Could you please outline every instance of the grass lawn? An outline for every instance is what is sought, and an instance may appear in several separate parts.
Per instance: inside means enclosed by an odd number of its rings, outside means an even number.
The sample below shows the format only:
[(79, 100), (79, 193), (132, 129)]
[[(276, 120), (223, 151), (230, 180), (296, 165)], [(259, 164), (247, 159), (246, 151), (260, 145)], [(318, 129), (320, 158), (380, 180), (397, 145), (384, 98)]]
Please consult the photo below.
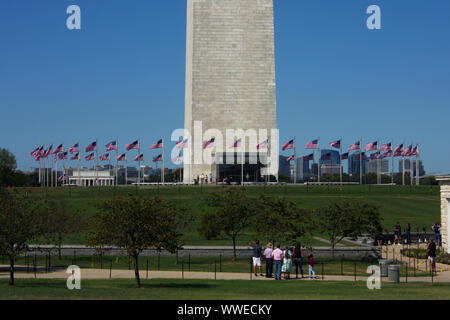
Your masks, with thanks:
[[(214, 272), (216, 267), (217, 272), (250, 273), (250, 259), (238, 258), (234, 263), (231, 258), (207, 257), (190, 258), (186, 257), (178, 259), (178, 265), (175, 257), (170, 257), (160, 256), (158, 265), (158, 256), (148, 257), (142, 256), (139, 260), (139, 267), (142, 271), (147, 270), (147, 261), (149, 270), (183, 271), (193, 271)], [(87, 268), (108, 269), (110, 268), (115, 269), (134, 270), (134, 261), (126, 256), (63, 256), (60, 261), (56, 256), (52, 256), (51, 261), (51, 267), (66, 268), (74, 263), (81, 268)], [(367, 267), (378, 263), (376, 262), (365, 262), (344, 260), (316, 259), (316, 264), (315, 269), (317, 276), (322, 276), (322, 262), (323, 264), (323, 275), (338, 275), (353, 276), (355, 273), (355, 263), (357, 276), (366, 276)], [(34, 259), (33, 255), (29, 260), (22, 256), (16, 261), (16, 265), (29, 266), (29, 272), (33, 273)], [(41, 271), (48, 263), (45, 256), (36, 256), (36, 264)], [(416, 270), (416, 274), (410, 266), (408, 269), (408, 277), (419, 276), (428, 276), (430, 274)], [(308, 267), (306, 259), (304, 259), (303, 271), (306, 276), (308, 272)], [(406, 265), (401, 265), (401, 276), (406, 276)], [(265, 273), (265, 264), (263, 261), (262, 271)], [(293, 264), (293, 270), (292, 275), (295, 275), (295, 264)], [(0, 258), (0, 263), (8, 260)]]
[(103, 300), (112, 299), (187, 300), (224, 300), (228, 299), (245, 300), (298, 300), (315, 299), (360, 300), (397, 299), (401, 300), (412, 299), (423, 300), (450, 299), (450, 284), (412, 283), (404, 283), (396, 284), (382, 283), (382, 290), (368, 290), (365, 282), (294, 281), (247, 281), (181, 280), (142, 280), (142, 289), (135, 289), (133, 280), (81, 280), (81, 290), (67, 290), (65, 280), (29, 279), (17, 279), (14, 287), (9, 286), (6, 279), (1, 279), (0, 284), (0, 299), (38, 299), (42, 300), (51, 299), (65, 300), (72, 299), (99, 299)]
[[(424, 226), (428, 232), (433, 222), (440, 220), (439, 186), (372, 186), (368, 185), (334, 186), (301, 186), (251, 186), (244, 188), (249, 196), (255, 198), (264, 193), (294, 201), (304, 208), (317, 208), (341, 200), (366, 202), (379, 206), (383, 219), (383, 227), (386, 232), (392, 232), (392, 228), (396, 221), (400, 221), (403, 227), (408, 221), (412, 226), (412, 231), (421, 230)], [(38, 188), (28, 189), (35, 198), (62, 199), (67, 199), (71, 207), (75, 208), (86, 218), (92, 216), (95, 211), (95, 204), (110, 198), (115, 195), (125, 195), (130, 192), (144, 195), (159, 195), (163, 197), (188, 206), (196, 218), (205, 212), (206, 208), (203, 201), (205, 195), (211, 192), (223, 190), (224, 187), (204, 187), (168, 186), (164, 187), (150, 186), (143, 187), (99, 187), (81, 188), (77, 187), (65, 188)], [(187, 245), (231, 245), (231, 241), (227, 239), (206, 240), (197, 233), (198, 222), (194, 221), (184, 231), (183, 241)], [(85, 244), (86, 233), (82, 233), (69, 236), (65, 241), (66, 244)], [(326, 246), (328, 245), (309, 236), (302, 240), (305, 245), (318, 246)], [(246, 245), (251, 236), (251, 230), (247, 230), (246, 234), (238, 237), (238, 245)]]

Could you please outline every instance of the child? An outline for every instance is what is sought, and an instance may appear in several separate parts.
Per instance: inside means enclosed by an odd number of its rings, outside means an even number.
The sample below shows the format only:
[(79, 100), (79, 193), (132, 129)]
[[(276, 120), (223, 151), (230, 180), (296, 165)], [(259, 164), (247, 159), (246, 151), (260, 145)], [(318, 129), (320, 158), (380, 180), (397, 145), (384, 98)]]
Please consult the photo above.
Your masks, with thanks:
[(314, 269), (314, 261), (313, 256), (312, 254), (308, 256), (309, 270), (309, 277), (313, 279), (317, 278), (316, 277), (316, 275)]

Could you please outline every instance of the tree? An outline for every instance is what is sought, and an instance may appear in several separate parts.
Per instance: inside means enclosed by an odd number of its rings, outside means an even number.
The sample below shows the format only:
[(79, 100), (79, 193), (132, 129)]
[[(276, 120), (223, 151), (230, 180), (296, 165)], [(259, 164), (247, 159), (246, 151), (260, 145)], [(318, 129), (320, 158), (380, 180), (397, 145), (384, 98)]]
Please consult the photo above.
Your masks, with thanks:
[(165, 249), (173, 254), (180, 246), (180, 238), (182, 234), (180, 232), (184, 225), (185, 219), (184, 215), (185, 209), (176, 207), (174, 203), (161, 199), (160, 197), (136, 196), (132, 194), (128, 194), (125, 198), (117, 197), (101, 203), (97, 206), (97, 210), (93, 218), (92, 225), (93, 229), (88, 238), (88, 245), (100, 249), (106, 246), (115, 246), (125, 249), (129, 255), (134, 259), (136, 285), (139, 289), (141, 285), (139, 273), (139, 256), (143, 250), (154, 247), (158, 250)]
[(31, 241), (35, 240), (46, 232), (46, 211), (42, 203), (30, 198), (27, 193), (20, 193), (14, 190), (6, 190), (2, 188), (0, 190), (0, 254), (9, 257), (10, 265), (10, 277), (9, 284), (14, 286), (14, 281), (15, 261), (18, 255), (28, 250), (28, 245)]
[(61, 261), (61, 248), (63, 240), (69, 235), (80, 232), (83, 229), (84, 225), (82, 218), (79, 213), (74, 211), (69, 208), (67, 201), (64, 198), (63, 200), (53, 201), (49, 201), (47, 206), (48, 210), (48, 214), (47, 216), (49, 229), (48, 230), (49, 235), (50, 239), (54, 241), (55, 244), (58, 248), (58, 256)]
[(230, 188), (223, 191), (209, 194), (206, 198), (206, 203), (208, 207), (213, 209), (213, 211), (208, 212), (203, 215), (200, 220), (200, 226), (198, 230), (202, 235), (209, 239), (214, 238), (222, 234), (231, 238), (233, 245), (233, 261), (236, 261), (236, 238), (250, 225), (252, 217), (256, 208), (252, 200), (248, 198), (242, 188)]
[(6, 149), (1, 148), (0, 151), (0, 186), (8, 186), (13, 185), (14, 179), (14, 174), (17, 164), (16, 166), (16, 161), (14, 155)]
[(334, 203), (317, 211), (317, 220), (316, 222), (320, 231), (327, 235), (331, 245), (331, 256), (334, 260), (334, 250), (336, 245), (346, 237), (356, 237), (361, 235), (364, 233), (369, 233), (373, 238), (377, 233), (381, 226), (381, 217), (378, 208), (369, 204), (365, 204), (344, 202), (342, 203)]
[(311, 222), (311, 211), (300, 208), (295, 202), (289, 201), (282, 198), (273, 198), (263, 195), (258, 203), (258, 209), (253, 218), (253, 224), (255, 228), (255, 232), (257, 236), (268, 241), (275, 241), (283, 242), (283, 241), (295, 243), (299, 241), (304, 236), (309, 233)]

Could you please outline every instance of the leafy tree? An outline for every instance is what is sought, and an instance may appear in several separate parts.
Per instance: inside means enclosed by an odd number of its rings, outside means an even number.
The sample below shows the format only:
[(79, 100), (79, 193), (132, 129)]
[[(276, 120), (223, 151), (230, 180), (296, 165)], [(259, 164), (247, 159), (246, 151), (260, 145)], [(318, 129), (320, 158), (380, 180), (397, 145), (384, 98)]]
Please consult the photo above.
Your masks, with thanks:
[(256, 207), (253, 202), (255, 201), (248, 198), (242, 188), (230, 188), (223, 191), (209, 194), (206, 198), (206, 203), (208, 207), (213, 209), (213, 211), (205, 213), (200, 220), (200, 226), (198, 230), (202, 235), (209, 239), (214, 238), (222, 234), (232, 239), (233, 247), (233, 261), (236, 261), (236, 239), (251, 223)]
[(361, 235), (364, 233), (369, 233), (373, 238), (379, 232), (382, 218), (377, 207), (367, 204), (343, 202), (344, 203), (334, 203), (317, 211), (317, 220), (316, 222), (320, 231), (327, 235), (331, 245), (331, 256), (334, 260), (334, 250), (336, 245), (346, 237), (356, 237)]
[(8, 186), (13, 185), (14, 179), (14, 173), (17, 166), (15, 157), (14, 156), (9, 150), (1, 148), (0, 151), (0, 186)]
[(27, 251), (30, 242), (45, 234), (46, 230), (46, 211), (42, 203), (28, 197), (27, 193), (20, 193), (14, 190), (6, 190), (2, 188), (0, 190), (0, 254), (9, 257), (10, 265), (10, 277), (9, 284), (14, 286), (14, 281), (15, 261), (18, 255)]
[(299, 241), (303, 237), (311, 231), (311, 212), (301, 208), (294, 202), (286, 200), (282, 198), (272, 198), (263, 195), (258, 203), (258, 209), (253, 220), (253, 224), (255, 228), (255, 232), (258, 237), (270, 241), (288, 242), (295, 243)]
[(84, 223), (79, 213), (74, 211), (69, 208), (67, 201), (64, 199), (56, 201), (53, 200), (48, 202), (48, 214), (47, 216), (49, 229), (48, 230), (48, 234), (50, 238), (54, 242), (58, 249), (58, 256), (61, 261), (61, 248), (63, 241), (68, 235), (80, 232), (84, 228)]
[(101, 249), (105, 246), (115, 246), (125, 249), (129, 255), (134, 259), (134, 265), (136, 284), (139, 289), (141, 285), (139, 273), (139, 266), (138, 259), (143, 250), (153, 247), (159, 250), (164, 249), (174, 253), (181, 246), (180, 239), (181, 235), (180, 231), (183, 227), (186, 220), (183, 214), (186, 210), (183, 208), (177, 208), (173, 202), (166, 201), (158, 197), (138, 196), (129, 194), (126, 198), (117, 197), (99, 204), (92, 222), (93, 230), (89, 236), (88, 241), (88, 245)]

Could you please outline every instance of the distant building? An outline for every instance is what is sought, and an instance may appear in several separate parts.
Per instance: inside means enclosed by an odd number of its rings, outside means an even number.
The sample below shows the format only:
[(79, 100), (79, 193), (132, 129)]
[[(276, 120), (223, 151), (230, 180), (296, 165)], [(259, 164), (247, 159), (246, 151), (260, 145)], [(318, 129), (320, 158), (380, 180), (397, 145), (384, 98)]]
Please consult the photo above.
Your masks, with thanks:
[(309, 179), (311, 174), (310, 175), (309, 161), (304, 161), (304, 157), (300, 157), (296, 159), (297, 163), (297, 167), (296, 178), (297, 181), (301, 181)]
[(326, 174), (335, 175), (340, 175), (341, 169), (341, 165), (337, 164), (323, 164), (321, 167), (321, 176)]
[[(411, 165), (412, 163), (413, 171), (413, 176), (416, 176), (416, 160), (406, 159), (405, 160), (405, 171), (409, 173), (411, 170)], [(424, 168), (422, 160), (420, 160), (418, 161), (419, 165), (419, 176), (425, 176), (426, 174), (426, 172)], [(402, 173), (403, 171), (403, 162), (401, 158), (399, 161), (399, 172)]]
[(325, 155), (330, 154), (330, 160), (320, 160), (320, 162), (319, 162), (321, 166), (325, 164), (328, 165), (340, 165), (341, 163), (340, 158), (340, 154), (338, 151), (326, 149), (322, 149), (324, 150), (321, 150), (321, 158)]
[(279, 169), (278, 174), (286, 175), (287, 176), (291, 177), (291, 172), (290, 163), (286, 161), (288, 157), (286, 156), (279, 155)]
[[(354, 175), (360, 174), (360, 161), (359, 157), (360, 153), (359, 152), (355, 152), (355, 153), (349, 155), (348, 164), (348, 168), (349, 174)], [(363, 154), (362, 161), (362, 174), (366, 174), (367, 170), (367, 157)]]
[(373, 159), (369, 159), (367, 163), (367, 172), (370, 173), (378, 173), (378, 160), (381, 174), (385, 174), (389, 175), (390, 174), (389, 165), (389, 160), (387, 159), (379, 159), (381, 160)]

